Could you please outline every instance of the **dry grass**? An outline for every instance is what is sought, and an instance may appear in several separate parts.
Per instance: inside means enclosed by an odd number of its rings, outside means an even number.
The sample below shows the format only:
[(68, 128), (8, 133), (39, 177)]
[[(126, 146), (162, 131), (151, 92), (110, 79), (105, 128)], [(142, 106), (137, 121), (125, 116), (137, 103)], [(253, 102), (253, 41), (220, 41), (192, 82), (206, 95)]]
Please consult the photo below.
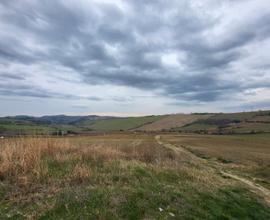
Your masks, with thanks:
[[(156, 219), (166, 219), (165, 213), (156, 212), (159, 207), (173, 207), (172, 212), (179, 217), (189, 206), (193, 209), (202, 209), (200, 201), (206, 201), (202, 194), (210, 195), (207, 201), (211, 201), (221, 189), (232, 188), (240, 185), (236, 181), (223, 177), (213, 168), (199, 160), (195, 163), (189, 152), (179, 150), (175, 151), (157, 143), (153, 135), (124, 135), (113, 135), (85, 137), (55, 138), (47, 137), (15, 138), (0, 140), (0, 172), (1, 176), (0, 185), (0, 218), (5, 219), (11, 216), (17, 219), (22, 215), (37, 219), (42, 216), (46, 219), (57, 219), (77, 217), (83, 213), (79, 218), (86, 219), (110, 219), (116, 215), (116, 219), (143, 219), (148, 214)], [(220, 203), (221, 208), (230, 197), (224, 194)], [(101, 216), (101, 214), (109, 210), (107, 217)], [(199, 219), (206, 219), (207, 215)], [(195, 204), (193, 208), (191, 204)]]
[(87, 168), (82, 163), (89, 161), (98, 161), (109, 162), (115, 160), (134, 160), (146, 163), (152, 163), (158, 165), (164, 164), (175, 159), (174, 153), (163, 148), (156, 143), (152, 137), (142, 139), (138, 139), (134, 141), (131, 139), (125, 139), (121, 140), (117, 139), (107, 139), (81, 137), (82, 138), (65, 138), (24, 137), (20, 138), (14, 138), (1, 141), (0, 162), (0, 176), (1, 180), (5, 180), (17, 183), (20, 186), (28, 185), (28, 183), (35, 182), (48, 177), (48, 164), (44, 158), (48, 157), (60, 164), (62, 163), (74, 161), (75, 167), (69, 176), (79, 181), (83, 181), (83, 176), (88, 176)]
[(26, 177), (25, 176), (30, 173), (35, 177), (38, 178), (43, 174), (44, 174), (44, 170), (41, 163), (41, 154), (42, 154), (41, 150), (43, 143), (36, 139), (21, 139), (21, 138), (14, 141), (6, 141), (1, 145), (0, 160), (0, 171), (1, 179), (13, 179), (24, 180), (21, 182), (25, 182)]
[[(196, 160), (184, 151), (175, 152), (172, 150), (164, 147), (157, 143), (153, 136), (134, 136), (130, 135), (128, 139), (126, 136), (118, 137), (120, 136), (92, 137), (58, 138), (41, 138), (37, 137), (29, 138), (19, 138), (7, 139), (1, 142), (0, 163), (0, 169), (1, 179), (23, 188), (30, 185), (34, 185), (43, 181), (52, 182), (57, 178), (61, 178), (61, 181), (74, 184), (86, 183), (90, 181), (92, 176), (99, 175), (97, 167), (104, 163), (108, 167), (113, 166), (114, 161), (122, 161), (127, 164), (140, 164), (146, 167), (151, 167), (158, 172), (162, 172), (167, 169), (177, 172), (186, 177), (186, 180), (195, 183), (201, 183), (212, 186), (208, 188), (214, 188), (228, 183), (216, 175), (215, 171), (206, 166), (206, 164)], [(55, 169), (64, 173), (59, 176), (53, 177), (55, 175), (51, 169)], [(51, 163), (57, 168), (49, 168)]]
[(30, 137), (19, 137), (21, 138), (6, 139), (0, 142), (1, 149), (0, 154), (0, 176), (2, 180), (16, 181), (24, 183), (41, 179), (46, 177), (48, 171), (46, 164), (42, 160), (44, 156), (55, 156), (62, 153), (68, 151), (70, 148), (68, 141), (64, 139), (48, 138)]
[(70, 176), (71, 181), (75, 183), (83, 183), (88, 181), (91, 175), (91, 173), (90, 168), (83, 164), (78, 164), (80, 163), (76, 164)]

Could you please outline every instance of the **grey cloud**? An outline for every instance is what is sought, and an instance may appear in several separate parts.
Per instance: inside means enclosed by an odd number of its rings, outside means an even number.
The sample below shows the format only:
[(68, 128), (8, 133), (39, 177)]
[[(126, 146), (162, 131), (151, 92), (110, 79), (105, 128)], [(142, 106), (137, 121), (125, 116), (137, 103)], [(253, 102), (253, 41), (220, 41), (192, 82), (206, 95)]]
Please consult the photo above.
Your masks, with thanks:
[[(36, 56), (35, 58), (31, 55), (25, 53), (28, 49), (23, 46), (24, 45), (6, 38), (3, 39), (2, 40), (0, 36), (0, 61), (1, 63), (8, 62), (29, 63), (28, 64), (35, 61), (38, 57)], [(11, 44), (6, 44), (5, 41), (11, 42), (9, 43)]]
[(0, 95), (3, 96), (12, 96), (25, 97), (40, 98), (44, 98), (65, 99), (71, 99), (75, 100), (82, 99), (92, 101), (99, 101), (103, 100), (102, 98), (95, 96), (83, 96), (64, 93), (53, 92), (46, 89), (40, 88), (37, 87), (32, 85), (26, 84), (19, 84), (12, 82), (6, 83), (0, 82)]
[(90, 106), (78, 105), (75, 105), (71, 106), (72, 108), (77, 109), (88, 109), (89, 107)]
[(270, 101), (268, 98), (268, 100), (252, 102), (229, 106), (225, 106), (225, 110), (226, 109), (230, 111), (246, 111), (263, 110), (269, 110), (270, 106)]
[(25, 80), (25, 77), (22, 76), (17, 73), (1, 73), (0, 71), (0, 79), (3, 80), (9, 79), (14, 80)]
[(248, 21), (246, 25), (243, 26), (245, 27), (241, 27), (229, 36), (228, 39), (217, 46), (216, 50), (223, 51), (225, 51), (238, 48), (245, 45), (250, 42), (256, 40), (262, 40), (269, 37), (270, 35), (270, 29), (268, 23), (269, 20), (270, 22), (270, 13), (265, 15), (259, 16), (256, 20), (252, 21)]
[(225, 97), (231, 95), (231, 93), (237, 91), (241, 91), (236, 82), (221, 82), (215, 74), (211, 74), (203, 74), (195, 76), (188, 76), (183, 79), (179, 78), (178, 81), (172, 82), (166, 87), (164, 95), (168, 95), (180, 100), (208, 102), (215, 101), (222, 97)]
[[(241, 93), (248, 87), (248, 82), (244, 83), (240, 80), (223, 81), (221, 76), (225, 74), (233, 75), (235, 70), (230, 69), (233, 62), (240, 62), (246, 55), (243, 47), (253, 43), (268, 39), (270, 33), (269, 22), (270, 18), (269, 14), (259, 15), (254, 21), (247, 20), (245, 24), (228, 30), (222, 35), (215, 37), (204, 34), (220, 24), (222, 18), (216, 18), (206, 13), (203, 18), (191, 5), (189, 1), (170, 1), (160, 0), (143, 1), (133, 0), (125, 2), (127, 9), (122, 9), (115, 5), (111, 4), (92, 3), (93, 7), (88, 7), (88, 14), (83, 8), (68, 1), (32, 1), (22, 4), (1, 2), (5, 11), (1, 17), (1, 21), (10, 26), (12, 30), (17, 30), (24, 36), (43, 46), (46, 49), (38, 51), (24, 44), (24, 40), (17, 37), (9, 40), (0, 34), (0, 62), (36, 64), (41, 61), (45, 61), (53, 66), (57, 65), (73, 69), (80, 77), (80, 81), (86, 84), (93, 85), (112, 84), (138, 88), (144, 90), (150, 90), (159, 95), (180, 100), (204, 102), (212, 102), (222, 97), (226, 94)], [(0, 88), (1, 95), (26, 96), (45, 98), (83, 98), (79, 96), (62, 95), (50, 93), (37, 87), (36, 89), (11, 90), (11, 88)], [(161, 57), (169, 51), (173, 51), (178, 54), (182, 53), (186, 56), (181, 62), (183, 68), (170, 69), (163, 65)], [(266, 87), (269, 82), (258, 82), (253, 84), (252, 88)], [(99, 101), (97, 97), (84, 98)], [(1, 79), (9, 76), (1, 74)], [(245, 67), (242, 73), (245, 79)], [(12, 79), (20, 80), (16, 76)]]
[(26, 97), (43, 98), (52, 98), (52, 95), (45, 92), (39, 89), (20, 89), (16, 90), (6, 89), (0, 88), (0, 95), (5, 96), (13, 96)]

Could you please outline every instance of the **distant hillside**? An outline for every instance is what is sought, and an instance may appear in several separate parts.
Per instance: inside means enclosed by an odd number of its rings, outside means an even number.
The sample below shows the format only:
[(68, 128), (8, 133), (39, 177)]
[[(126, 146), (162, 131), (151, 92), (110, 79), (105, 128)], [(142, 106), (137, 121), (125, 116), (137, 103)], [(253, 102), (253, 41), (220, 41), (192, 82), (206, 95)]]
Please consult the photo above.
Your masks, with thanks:
[(135, 117), (119, 118), (105, 119), (97, 121), (94, 123), (90, 122), (89, 128), (93, 129), (94, 130), (111, 130), (115, 131), (124, 130), (129, 130), (137, 128), (147, 124), (150, 124), (157, 121), (162, 120), (162, 119), (168, 117), (165, 115), (161, 116), (153, 116)]
[(111, 119), (115, 117), (105, 116), (90, 115), (86, 116), (74, 116), (58, 115), (37, 117), (20, 115), (21, 116), (16, 116), (0, 117), (0, 134), (5, 135), (12, 135), (35, 134), (57, 134), (61, 133), (65, 134), (70, 133), (77, 133), (88, 132), (92, 130), (90, 128), (84, 127), (79, 126), (79, 124), (85, 121), (92, 122), (99, 120)]
[(145, 132), (154, 131), (181, 132), (196, 133), (219, 134), (232, 134), (253, 133), (270, 132), (270, 111), (256, 111), (252, 112), (228, 113), (207, 113), (160, 115), (156, 115), (140, 117), (116, 117), (92, 115), (84, 116), (74, 116), (58, 115), (37, 117), (25, 116), (1, 117), (0, 120), (0, 135), (6, 135), (29, 134), (77, 134), (102, 131), (141, 131)]
[(147, 131), (154, 131), (169, 130), (173, 128), (180, 127), (184, 126), (200, 119), (206, 119), (210, 117), (212, 115), (208, 114), (201, 114), (203, 115), (197, 114), (174, 114), (168, 116), (149, 124), (147, 124), (137, 128), (136, 130)]
[(106, 119), (110, 119), (114, 117), (106, 116), (89, 115), (85, 116), (76, 116), (58, 115), (46, 116), (38, 117), (26, 116), (20, 115), (22, 116), (14, 116), (4, 117), (0, 118), (0, 122), (2, 121), (21, 122), (29, 122), (45, 124), (72, 124), (79, 123), (83, 121), (92, 121)]
[(256, 111), (254, 112), (228, 113), (224, 113), (216, 114), (206, 119), (200, 119), (184, 126), (179, 127), (174, 129), (176, 131), (188, 132), (205, 133), (223, 134), (244, 133), (253, 133), (270, 132), (270, 111)]

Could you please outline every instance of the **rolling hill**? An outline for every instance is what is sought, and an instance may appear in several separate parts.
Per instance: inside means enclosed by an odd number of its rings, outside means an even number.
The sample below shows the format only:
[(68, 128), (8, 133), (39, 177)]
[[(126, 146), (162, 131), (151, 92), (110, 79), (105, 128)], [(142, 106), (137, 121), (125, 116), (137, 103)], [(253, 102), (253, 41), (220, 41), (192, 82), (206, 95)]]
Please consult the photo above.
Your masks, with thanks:
[(189, 124), (173, 129), (176, 131), (188, 132), (205, 133), (223, 134), (246, 133), (253, 133), (270, 132), (270, 111), (256, 111), (252, 112), (230, 113), (222, 113), (216, 114), (206, 119), (200, 119)]
[(0, 135), (7, 135), (30, 134), (66, 134), (75, 133), (79, 134), (92, 132), (107, 131), (129, 131), (152, 132), (167, 131), (174, 132), (218, 134), (257, 133), (270, 132), (270, 111), (256, 111), (252, 112), (226, 113), (205, 113), (185, 114), (155, 115), (139, 117), (122, 117), (100, 116), (93, 115), (83, 116), (74, 116), (58, 115), (37, 117), (25, 116), (1, 117), (0, 120)]
[(149, 124), (144, 125), (136, 129), (136, 130), (147, 131), (156, 131), (169, 130), (173, 128), (185, 126), (186, 125), (196, 121), (200, 119), (206, 119), (210, 117), (212, 115), (210, 114), (201, 114), (203, 115), (197, 114), (189, 114), (191, 115), (183, 114), (172, 114), (174, 115), (169, 115), (161, 119)]
[[(93, 123), (94, 122), (90, 122), (88, 127), (94, 130), (110, 130), (115, 131), (124, 130), (122, 131), (134, 129), (145, 125), (154, 123), (167, 117), (169, 116), (164, 115), (162, 116), (151, 116), (137, 117), (117, 118), (107, 119), (99, 120)], [(87, 123), (83, 123), (83, 124), (87, 126)]]

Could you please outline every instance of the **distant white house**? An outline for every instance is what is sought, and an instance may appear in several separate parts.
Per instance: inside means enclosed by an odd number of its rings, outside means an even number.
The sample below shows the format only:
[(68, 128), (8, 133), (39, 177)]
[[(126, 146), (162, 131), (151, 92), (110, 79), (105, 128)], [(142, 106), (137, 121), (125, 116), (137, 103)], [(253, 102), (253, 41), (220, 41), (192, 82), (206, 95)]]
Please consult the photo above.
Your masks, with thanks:
[(4, 139), (4, 136), (0, 136), (0, 139)]

